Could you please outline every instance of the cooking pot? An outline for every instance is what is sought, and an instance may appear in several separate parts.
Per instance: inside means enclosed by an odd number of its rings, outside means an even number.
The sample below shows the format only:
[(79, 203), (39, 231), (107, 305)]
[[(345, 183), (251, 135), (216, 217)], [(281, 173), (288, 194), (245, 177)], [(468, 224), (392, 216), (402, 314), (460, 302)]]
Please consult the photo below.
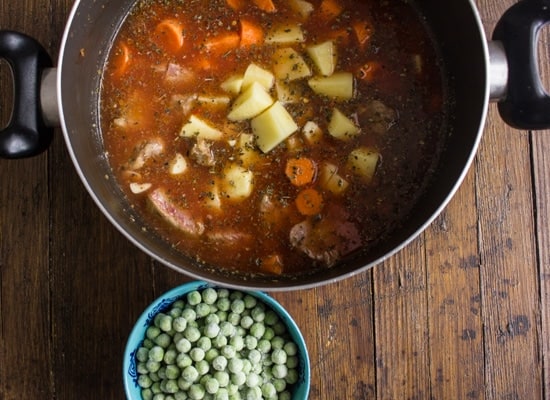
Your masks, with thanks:
[(52, 127), (60, 124), (71, 157), (83, 183), (98, 206), (115, 227), (138, 247), (162, 263), (189, 276), (225, 286), (248, 289), (283, 290), (313, 287), (345, 278), (376, 265), (406, 246), (430, 224), (448, 203), (464, 178), (477, 150), (490, 100), (497, 101), (501, 117), (513, 127), (524, 129), (544, 129), (550, 127), (550, 98), (543, 88), (538, 75), (536, 47), (538, 32), (550, 19), (550, 0), (523, 0), (511, 7), (501, 18), (490, 42), (485, 36), (480, 17), (472, 0), (419, 0), (415, 2), (433, 31), (440, 48), (454, 101), (448, 143), (432, 182), (410, 214), (390, 236), (366, 254), (346, 261), (336, 267), (300, 277), (261, 277), (222, 273), (212, 266), (202, 265), (173, 249), (169, 244), (153, 233), (143, 230), (140, 218), (127, 203), (115, 180), (103, 150), (98, 111), (100, 74), (117, 31), (135, 1), (81, 0), (75, 2), (63, 36), (57, 68), (53, 68), (48, 55), (36, 41), (22, 34), (9, 31), (0, 32), (0, 56), (8, 61), (13, 72), (14, 102), (12, 117), (8, 125), (0, 134), (0, 156), (7, 158), (30, 157), (46, 149), (51, 139)]

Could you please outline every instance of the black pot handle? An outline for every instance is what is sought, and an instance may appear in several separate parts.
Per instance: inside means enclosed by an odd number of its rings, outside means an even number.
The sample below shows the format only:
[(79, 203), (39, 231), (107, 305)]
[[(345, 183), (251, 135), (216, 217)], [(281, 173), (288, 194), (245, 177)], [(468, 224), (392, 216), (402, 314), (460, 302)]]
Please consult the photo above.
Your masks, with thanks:
[(515, 128), (533, 130), (550, 128), (550, 96), (546, 91), (540, 79), (537, 58), (537, 42), (539, 31), (546, 23), (550, 22), (550, 0), (522, 0), (506, 11), (497, 24), (493, 34), (493, 40), (501, 42), (505, 49), (509, 72), (507, 93), (504, 99), (498, 103), (499, 112), (504, 121)]
[(45, 150), (50, 144), (54, 128), (47, 127), (43, 119), (40, 104), (40, 90), (42, 73), (44, 69), (52, 66), (52, 61), (42, 45), (32, 38), (21, 33), (10, 31), (0, 31), (0, 57), (6, 60), (11, 68), (14, 92), (13, 99), (13, 109), (11, 118), (8, 124), (0, 133), (0, 157), (13, 159), (34, 156)]

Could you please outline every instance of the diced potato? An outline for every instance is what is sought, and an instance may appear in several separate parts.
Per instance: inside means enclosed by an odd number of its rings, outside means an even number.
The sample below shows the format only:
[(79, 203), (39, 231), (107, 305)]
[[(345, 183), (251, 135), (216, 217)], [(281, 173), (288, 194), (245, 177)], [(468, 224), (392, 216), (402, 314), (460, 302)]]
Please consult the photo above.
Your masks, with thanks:
[(305, 41), (304, 33), (300, 25), (288, 25), (278, 26), (268, 32), (264, 41), (268, 44), (284, 44), (301, 43)]
[(275, 88), (278, 100), (284, 104), (289, 103), (298, 103), (302, 102), (305, 98), (305, 94), (302, 86), (297, 82), (286, 82), (277, 80), (275, 84)]
[(180, 132), (180, 136), (185, 137), (194, 137), (202, 139), (213, 140), (220, 140), (223, 136), (223, 132), (211, 126), (204, 120), (194, 115), (191, 115), (187, 123), (183, 125), (183, 126)]
[(345, 192), (345, 191), (349, 185), (348, 181), (338, 174), (338, 167), (333, 164), (328, 162), (324, 162), (321, 166), (319, 172), (319, 178), (320, 184), (324, 189), (329, 191), (336, 195), (339, 195)]
[(245, 90), (251, 86), (255, 82), (259, 83), (260, 85), (268, 91), (273, 87), (274, 81), (274, 77), (273, 73), (253, 63), (251, 63), (247, 68), (244, 74), (242, 84), (241, 90)]
[(169, 173), (173, 175), (178, 175), (182, 174), (186, 172), (188, 168), (188, 164), (187, 160), (182, 154), (178, 153), (177, 153), (174, 158), (170, 161), (169, 166)]
[(310, 16), (314, 9), (313, 5), (309, 2), (304, 0), (289, 0), (289, 4), (293, 11), (297, 13), (301, 18), (306, 19)]
[(226, 96), (208, 95), (198, 95), (197, 98), (197, 102), (198, 102), (203, 106), (207, 106), (216, 108), (223, 107), (221, 108), (228, 106), (231, 100), (230, 97)]
[(270, 151), (296, 131), (298, 127), (292, 117), (284, 107), (281, 102), (277, 101), (269, 108), (258, 116), (251, 120), (251, 126), (256, 138), (256, 143), (260, 150), (266, 153)]
[(317, 144), (321, 142), (323, 134), (323, 132), (319, 125), (313, 121), (309, 121), (304, 124), (302, 131), (303, 135), (310, 144)]
[(213, 183), (215, 184), (211, 185), (211, 189), (204, 195), (204, 200), (205, 206), (211, 209), (217, 210), (217, 211), (221, 210), (222, 204), (220, 193), (220, 191), (217, 183)]
[(130, 188), (131, 192), (135, 194), (139, 194), (144, 192), (148, 190), (152, 187), (152, 184), (150, 183), (130, 183)]
[(224, 170), (223, 193), (228, 198), (235, 201), (243, 200), (244, 199), (251, 195), (254, 186), (253, 179), (253, 174), (250, 170), (238, 165), (234, 164), (229, 166)]
[(371, 181), (376, 171), (377, 166), (379, 162), (380, 156), (379, 152), (375, 149), (370, 147), (359, 147), (351, 152), (348, 157), (348, 168), (355, 174), (363, 178), (367, 182)]
[(273, 104), (273, 100), (263, 86), (259, 82), (254, 82), (251, 86), (242, 93), (234, 102), (227, 118), (232, 121), (240, 121), (252, 118), (261, 113)]
[(229, 93), (234, 95), (238, 95), (240, 93), (242, 86), (243, 80), (243, 76), (241, 75), (233, 75), (225, 80), (221, 85), (221, 89)]
[(309, 85), (315, 93), (325, 96), (333, 98), (337, 100), (348, 100), (354, 97), (354, 79), (352, 74), (347, 72), (336, 72), (330, 76), (324, 77), (313, 77), (308, 82)]
[(360, 129), (351, 119), (344, 115), (341, 111), (334, 107), (331, 118), (328, 124), (328, 132), (334, 137), (338, 139), (346, 141), (356, 136), (360, 133)]
[(301, 55), (293, 49), (289, 47), (285, 47), (276, 50), (273, 55), (273, 70), (276, 78), (280, 80), (291, 81), (311, 76), (311, 70)]
[(333, 41), (327, 41), (322, 43), (313, 45), (307, 47), (307, 52), (310, 57), (314, 63), (320, 73), (324, 76), (329, 76), (334, 73), (337, 61), (336, 47)]
[(238, 140), (237, 146), (238, 154), (238, 158), (244, 167), (249, 167), (255, 164), (259, 161), (260, 157), (260, 153), (256, 150), (255, 143), (255, 139), (253, 134), (242, 133)]

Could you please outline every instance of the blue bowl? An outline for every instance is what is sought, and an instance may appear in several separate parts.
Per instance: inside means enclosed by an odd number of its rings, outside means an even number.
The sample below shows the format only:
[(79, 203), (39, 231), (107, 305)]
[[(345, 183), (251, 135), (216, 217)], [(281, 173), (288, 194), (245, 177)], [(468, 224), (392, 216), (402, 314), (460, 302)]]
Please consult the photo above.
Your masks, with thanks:
[[(137, 383), (138, 375), (136, 365), (136, 352), (142, 344), (146, 330), (153, 322), (154, 317), (160, 312), (168, 310), (175, 301), (184, 297), (190, 292), (207, 288), (219, 288), (219, 286), (200, 281), (194, 281), (179, 286), (165, 293), (152, 302), (141, 315), (136, 322), (129, 336), (125, 349), (123, 361), (123, 379), (125, 391), (128, 400), (142, 400), (141, 389)], [(244, 293), (251, 295), (277, 313), (286, 326), (289, 334), (298, 347), (299, 367), (298, 365), (299, 377), (298, 382), (294, 384), (292, 396), (292, 400), (304, 400), (308, 398), (310, 387), (310, 363), (305, 341), (296, 323), (285, 309), (275, 300), (266, 293), (258, 291), (248, 291), (240, 290)]]

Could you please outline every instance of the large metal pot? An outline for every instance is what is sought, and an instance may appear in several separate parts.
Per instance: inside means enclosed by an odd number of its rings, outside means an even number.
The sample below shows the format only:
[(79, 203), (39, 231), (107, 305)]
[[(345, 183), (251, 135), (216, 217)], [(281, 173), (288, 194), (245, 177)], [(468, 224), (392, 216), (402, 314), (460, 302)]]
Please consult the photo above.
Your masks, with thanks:
[(199, 264), (177, 252), (157, 236), (141, 228), (140, 219), (125, 202), (108, 165), (103, 149), (98, 120), (99, 74), (118, 28), (136, 0), (76, 0), (63, 37), (57, 69), (49, 68), (49, 58), (34, 40), (18, 33), (0, 32), (0, 55), (9, 61), (14, 73), (15, 102), (13, 117), (8, 127), (0, 133), (0, 156), (11, 158), (30, 156), (46, 149), (51, 136), (50, 126), (61, 125), (69, 152), (85, 187), (104, 214), (129, 240), (152, 257), (172, 268), (193, 277), (233, 287), (277, 290), (287, 290), (316, 286), (345, 278), (374, 266), (403, 248), (425, 229), (445, 207), (461, 183), (475, 155), (481, 136), (490, 100), (499, 101), (500, 114), (509, 125), (524, 129), (550, 128), (550, 98), (543, 88), (537, 73), (536, 39), (538, 31), (550, 18), (550, 0), (523, 0), (508, 10), (497, 26), (492, 41), (487, 42), (477, 9), (471, 0), (417, 0), (417, 5), (435, 33), (442, 52), (455, 101), (448, 145), (432, 183), (411, 214), (389, 238), (366, 255), (319, 273), (294, 279), (226, 275), (216, 270)]

